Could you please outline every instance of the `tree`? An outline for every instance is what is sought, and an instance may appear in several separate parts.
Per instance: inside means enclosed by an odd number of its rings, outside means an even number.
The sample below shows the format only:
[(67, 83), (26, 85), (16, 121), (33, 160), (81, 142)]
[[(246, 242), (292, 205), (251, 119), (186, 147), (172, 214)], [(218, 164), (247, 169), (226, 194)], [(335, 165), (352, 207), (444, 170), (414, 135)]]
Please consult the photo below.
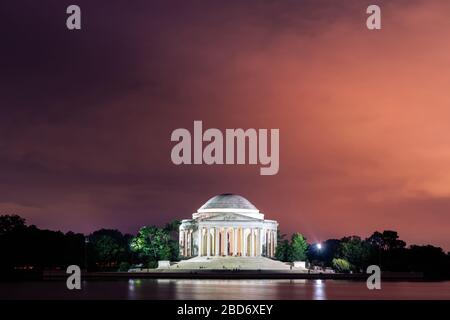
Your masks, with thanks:
[(27, 226), (24, 219), (18, 216), (0, 216), (0, 250), (1, 254), (0, 263), (0, 270), (6, 271), (1, 276), (9, 272), (15, 275), (17, 270), (26, 270), (26, 272), (32, 272), (37, 274), (46, 268), (63, 268), (71, 264), (82, 265), (84, 260), (84, 238), (82, 234), (69, 233), (65, 234), (59, 231), (44, 230), (40, 229), (33, 225)]
[(406, 244), (403, 240), (399, 240), (398, 232), (389, 230), (385, 230), (384, 232), (383, 230), (382, 236), (384, 244), (384, 249), (386, 250), (403, 249), (406, 245)]
[(419, 272), (423, 272), (426, 277), (432, 279), (450, 279), (450, 255), (445, 253), (440, 247), (436, 247), (431, 245), (411, 245), (408, 254), (408, 267), (410, 271)]
[(369, 244), (384, 251), (388, 251), (398, 249), (402, 249), (407, 245), (404, 241), (399, 239), (398, 233), (396, 231), (388, 230), (384, 230), (383, 233), (376, 231), (368, 238), (366, 239)]
[(288, 257), (289, 245), (289, 241), (285, 239), (284, 239), (280, 241), (279, 240), (275, 251), (275, 258), (278, 260), (283, 261), (287, 261)]
[(0, 215), (0, 236), (15, 232), (26, 228), (25, 219), (17, 215)]
[(300, 233), (296, 233), (292, 235), (290, 243), (288, 240), (284, 239), (284, 235), (279, 234), (278, 244), (276, 248), (275, 257), (278, 260), (287, 262), (300, 261), (306, 261), (306, 254), (308, 246), (305, 238)]
[(131, 244), (131, 248), (134, 252), (138, 253), (141, 258), (145, 260), (145, 262), (154, 262), (160, 260), (168, 260), (172, 257), (173, 249), (172, 240), (169, 233), (166, 229), (162, 229), (155, 226), (145, 226), (140, 229), (137, 236), (132, 239)]
[(174, 220), (168, 223), (167, 223), (164, 229), (169, 233), (171, 240), (169, 243), (170, 249), (170, 254), (171, 260), (179, 260), (179, 251), (180, 253), (179, 243), (178, 238), (179, 240), (179, 226), (181, 225), (181, 221), (179, 220)]
[(332, 265), (333, 267), (337, 272), (346, 273), (350, 271), (350, 264), (347, 260), (340, 258), (334, 258), (332, 261)]
[(169, 232), (174, 232), (178, 233), (179, 229), (180, 224), (181, 226), (181, 221), (179, 220), (173, 220), (165, 225), (164, 229), (168, 231)]
[(106, 268), (117, 267), (121, 261), (124, 261), (128, 259), (128, 243), (127, 236), (124, 236), (119, 230), (102, 229), (97, 231), (96, 231), (89, 236), (89, 246), (94, 263), (101, 268)]
[(355, 271), (361, 272), (366, 265), (369, 260), (370, 254), (370, 247), (368, 243), (364, 241), (362, 241), (360, 237), (356, 236), (351, 236), (342, 238), (338, 251), (338, 258), (342, 258), (346, 260), (351, 264), (351, 268)]
[(108, 264), (116, 262), (119, 260), (119, 256), (125, 252), (125, 251), (113, 237), (107, 235), (103, 235), (97, 240), (94, 247), (97, 254), (99, 261)]
[(407, 267), (407, 249), (405, 248), (406, 244), (404, 241), (400, 240), (397, 231), (386, 230), (381, 233), (376, 231), (365, 241), (370, 245), (371, 255), (370, 260), (371, 264), (378, 264), (382, 270), (397, 271), (405, 270)]
[(299, 233), (294, 233), (291, 238), (291, 242), (288, 251), (288, 261), (292, 262), (295, 261), (305, 261), (306, 259), (306, 254), (308, 247), (306, 240), (303, 236), (303, 235)]
[(365, 240), (371, 245), (371, 246), (382, 249), (384, 247), (383, 234), (377, 231), (375, 231), (370, 237)]

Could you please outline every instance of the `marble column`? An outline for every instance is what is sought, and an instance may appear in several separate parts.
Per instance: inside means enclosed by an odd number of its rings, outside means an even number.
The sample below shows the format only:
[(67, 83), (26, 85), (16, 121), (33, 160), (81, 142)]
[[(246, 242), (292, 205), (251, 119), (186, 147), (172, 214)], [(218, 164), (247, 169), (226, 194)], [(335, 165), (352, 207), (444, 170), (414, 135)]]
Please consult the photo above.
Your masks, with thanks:
[(259, 228), (255, 228), (255, 256), (258, 256), (259, 254)]
[(190, 231), (188, 230), (184, 232), (184, 240), (185, 254), (188, 258), (189, 242), (188, 244), (189, 235)]
[(233, 228), (233, 256), (237, 256), (237, 238), (238, 228)]
[(259, 256), (262, 256), (263, 254), (263, 238), (264, 234), (263, 233), (263, 229), (261, 228), (257, 229), (259, 230)]
[(272, 242), (271, 237), (271, 233), (269, 229), (267, 233), (268, 239), (268, 256), (271, 257), (271, 246)]
[(182, 230), (180, 230), (179, 237), (180, 251), (180, 255), (184, 256), (184, 231)]
[(197, 246), (198, 252), (198, 256), (201, 256), (201, 251), (202, 247), (201, 242), (202, 244), (202, 229), (200, 226), (198, 229), (198, 239)]
[(247, 256), (247, 244), (246, 233), (246, 229), (244, 229), (242, 230), (243, 246), (243, 252), (242, 256)]
[(191, 229), (189, 233), (189, 238), (188, 240), (189, 244), (189, 256), (194, 256), (193, 249), (193, 230)]
[(241, 226), (239, 229), (239, 235), (238, 233), (239, 239), (239, 253), (241, 257), (243, 254), (243, 235), (242, 237), (243, 230)]
[(273, 231), (273, 253), (275, 256), (275, 251), (277, 248), (277, 232), (275, 231)]
[(183, 255), (186, 256), (188, 256), (188, 240), (190, 232), (189, 230), (185, 230), (184, 233), (183, 238), (184, 236), (184, 248), (183, 252), (184, 251)]
[(250, 243), (251, 247), (250, 248), (250, 256), (254, 256), (254, 229), (252, 229), (254, 228), (250, 229), (250, 241), (251, 239)]
[(272, 258), (275, 254), (275, 235), (273, 229), (272, 232)]
[(224, 230), (224, 255), (227, 256), (228, 256), (228, 230), (226, 227)]
[(184, 247), (183, 248), (183, 255), (186, 256), (188, 255), (188, 239), (189, 231), (184, 231), (183, 236)]
[(270, 241), (269, 252), (269, 257), (272, 257), (272, 231), (269, 230), (269, 237)]
[(255, 228), (255, 241), (254, 239), (255, 243), (255, 256), (258, 256), (259, 252), (259, 248), (258, 250), (259, 244), (259, 231), (258, 233), (259, 229), (257, 228)]
[(256, 240), (257, 244), (256, 249), (256, 256), (260, 256), (261, 250), (260, 251), (261, 241), (261, 235), (260, 228), (257, 228), (256, 231)]
[(185, 248), (184, 252), (185, 250), (185, 256), (188, 256), (188, 240), (189, 230), (186, 230), (184, 236)]
[(207, 244), (206, 246), (207, 250), (206, 255), (209, 257), (211, 253), (210, 254), (211, 249), (211, 245), (210, 230), (209, 228), (206, 228), (206, 234), (207, 234), (206, 238)]
[(213, 228), (215, 229), (215, 255), (218, 256), (219, 254), (219, 231), (218, 227)]
[(190, 256), (190, 252), (189, 249), (190, 243), (189, 239), (190, 239), (191, 230), (188, 230), (185, 235), (186, 239), (185, 242), (186, 240), (186, 256)]

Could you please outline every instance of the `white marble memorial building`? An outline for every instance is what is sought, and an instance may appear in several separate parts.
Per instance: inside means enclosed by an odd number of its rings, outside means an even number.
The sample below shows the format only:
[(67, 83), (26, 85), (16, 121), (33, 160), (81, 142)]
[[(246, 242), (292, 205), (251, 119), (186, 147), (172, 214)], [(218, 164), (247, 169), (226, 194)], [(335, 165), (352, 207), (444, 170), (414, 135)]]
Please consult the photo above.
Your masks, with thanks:
[(259, 256), (274, 257), (277, 241), (277, 231), (278, 223), (273, 220), (265, 220), (263, 215), (255, 206), (242, 196), (231, 194), (222, 194), (214, 197), (209, 200), (192, 215), (192, 219), (182, 220), (179, 231), (179, 235), (180, 255), (184, 257), (209, 256), (229, 256), (252, 257)]

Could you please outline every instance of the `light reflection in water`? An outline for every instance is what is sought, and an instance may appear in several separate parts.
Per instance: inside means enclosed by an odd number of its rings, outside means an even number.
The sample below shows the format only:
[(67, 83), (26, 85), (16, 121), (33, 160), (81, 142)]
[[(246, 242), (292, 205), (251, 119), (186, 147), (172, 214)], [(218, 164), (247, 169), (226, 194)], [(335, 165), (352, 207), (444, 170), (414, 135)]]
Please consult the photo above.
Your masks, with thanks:
[(314, 283), (313, 294), (313, 299), (316, 300), (326, 300), (326, 294), (325, 285), (325, 281), (320, 279), (316, 279)]
[(139, 293), (136, 293), (136, 289), (137, 290), (141, 287), (142, 281), (143, 280), (137, 279), (129, 279), (128, 282), (128, 290), (127, 295), (128, 299), (134, 300), (135, 299), (139, 299)]
[(419, 281), (388, 281), (383, 283), (382, 290), (368, 290), (365, 281), (327, 280), (256, 280), (232, 280), (174, 279), (170, 280), (142, 279), (119, 280), (91, 280), (83, 281), (81, 290), (67, 290), (65, 281), (42, 281), (1, 283), (0, 288), (0, 300), (11, 299), (53, 299), (185, 299), (232, 299), (245, 300), (294, 299), (298, 300), (321, 299), (333, 300), (352, 299), (364, 300), (379, 299), (389, 300), (394, 299), (427, 299), (450, 300), (450, 281), (431, 282)]
[(324, 288), (325, 284), (321, 282), (314, 282), (310, 280), (301, 279), (289, 280), (257, 280), (243, 279), (235, 280), (203, 279), (199, 280), (187, 279), (159, 279), (155, 280), (158, 287), (167, 291), (167, 288), (171, 288), (174, 299), (265, 299), (271, 299), (284, 297), (288, 299), (296, 293), (300, 296), (316, 299), (325, 299), (326, 297)]
[[(105, 282), (109, 286), (105, 290), (105, 284), (98, 286), (98, 295), (113, 294), (121, 293), (117, 288), (113, 289), (116, 283), (118, 287), (124, 283), (125, 297), (129, 299), (162, 299), (193, 300), (197, 299), (260, 300), (288, 300), (292, 299), (301, 300), (357, 299), (398, 299), (427, 298), (450, 298), (450, 282), (436, 283), (414, 282), (387, 282), (382, 290), (368, 290), (364, 282), (360, 281), (331, 280), (279, 279), (238, 279), (131, 279), (125, 282)], [(85, 288), (97, 293), (97, 282), (93, 282)]]

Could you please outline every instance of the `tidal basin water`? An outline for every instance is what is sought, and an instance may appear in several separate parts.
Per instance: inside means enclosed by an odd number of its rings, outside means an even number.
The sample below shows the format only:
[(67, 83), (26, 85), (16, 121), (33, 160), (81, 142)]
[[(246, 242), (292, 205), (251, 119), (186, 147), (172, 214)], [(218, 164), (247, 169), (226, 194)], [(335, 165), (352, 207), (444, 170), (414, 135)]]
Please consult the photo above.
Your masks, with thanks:
[(82, 290), (68, 290), (64, 281), (8, 282), (0, 282), (0, 299), (133, 299), (139, 300), (156, 299), (175, 299), (179, 300), (196, 299), (277, 300), (307, 300), (376, 299), (400, 300), (417, 299), (450, 299), (450, 281), (436, 282), (383, 281), (381, 290), (368, 290), (365, 283), (361, 281), (331, 280), (216, 280), (194, 279), (185, 280), (179, 279), (129, 279), (131, 280), (89, 281), (82, 282)]

